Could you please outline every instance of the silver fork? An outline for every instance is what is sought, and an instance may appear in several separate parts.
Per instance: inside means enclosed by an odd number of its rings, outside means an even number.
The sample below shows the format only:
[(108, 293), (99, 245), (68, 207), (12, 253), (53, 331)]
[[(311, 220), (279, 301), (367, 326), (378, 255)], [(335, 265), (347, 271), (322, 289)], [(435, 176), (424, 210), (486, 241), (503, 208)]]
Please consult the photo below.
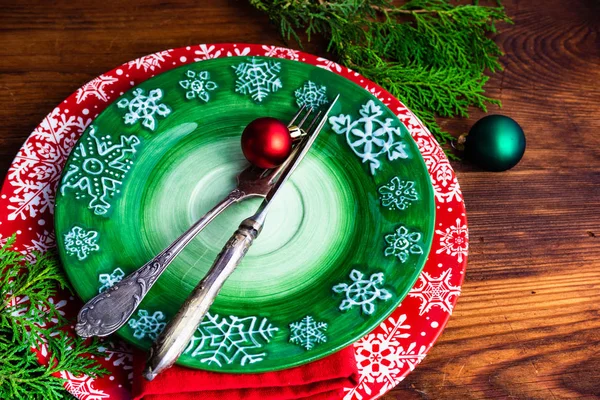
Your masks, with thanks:
[[(319, 119), (320, 113), (316, 116), (307, 131), (307, 139), (295, 148), (296, 153), (287, 160), (292, 160), (281, 174), (257, 210), (255, 214), (241, 222), (237, 229), (222, 249), (207, 274), (198, 284), (183, 304), (178, 312), (169, 322), (160, 334), (151, 348), (148, 361), (143, 376), (150, 381), (166, 369), (171, 367), (184, 351), (197, 328), (201, 323), (225, 282), (238, 266), (255, 240), (259, 235), (265, 222), (270, 207), (282, 187), (292, 174), (310, 149), (323, 127), (331, 110), (339, 98), (339, 94), (330, 104), (328, 109), (323, 117)], [(315, 121), (318, 121), (314, 130), (312, 130)]]
[[(176, 240), (152, 259), (109, 289), (91, 299), (83, 306), (78, 315), (78, 320), (75, 329), (80, 337), (106, 336), (114, 332), (126, 323), (153, 285), (178, 254), (218, 215), (234, 203), (253, 197), (265, 197), (289, 163), (295, 156), (298, 150), (302, 145), (298, 143), (286, 161), (280, 166), (274, 169), (262, 169), (250, 166), (243, 170), (237, 177), (237, 187), (202, 217)], [(287, 126), (296, 141), (302, 141), (306, 131), (301, 128), (311, 113), (313, 108), (307, 110), (303, 105), (294, 116)], [(300, 121), (295, 126), (296, 120), (305, 112)], [(306, 130), (309, 131), (320, 113)]]

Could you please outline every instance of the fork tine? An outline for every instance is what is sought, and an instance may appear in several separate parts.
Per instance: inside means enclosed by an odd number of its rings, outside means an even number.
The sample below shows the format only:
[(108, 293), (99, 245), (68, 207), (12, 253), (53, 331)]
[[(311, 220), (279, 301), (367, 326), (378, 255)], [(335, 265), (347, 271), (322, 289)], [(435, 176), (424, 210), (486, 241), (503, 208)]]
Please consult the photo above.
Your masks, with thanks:
[[(285, 170), (290, 162), (292, 162), (296, 154), (301, 148), (304, 144), (302, 140), (302, 142), (298, 143), (286, 161), (275, 169), (272, 173), (270, 180), (271, 183), (278, 178), (281, 173)], [(305, 136), (309, 136), (312, 129), (322, 113), (322, 111), (318, 111), (315, 117), (311, 121), (308, 127), (305, 131), (308, 134)], [(313, 110), (311, 106), (306, 114), (298, 124), (298, 127), (302, 126)]]
[(294, 124), (297, 118), (299, 117), (306, 107), (306, 105), (302, 105), (302, 106), (293, 117), (290, 121), (287, 126), (290, 127)]
[[(264, 177), (269, 176), (269, 181), (271, 185), (295, 158), (295, 156), (300, 150), (304, 144), (304, 140), (303, 140), (295, 146), (292, 152), (288, 157), (284, 163), (273, 169), (266, 170), (262, 176)], [(310, 132), (314, 127), (316, 123), (318, 125), (324, 121), (319, 119), (323, 111), (319, 110), (315, 116), (311, 121), (306, 131), (307, 133), (304, 138), (305, 140), (310, 136)], [(306, 114), (298, 124), (297, 126), (299, 127), (304, 124), (309, 115), (313, 112), (313, 108), (311, 107)], [(293, 118), (288, 126), (292, 125), (300, 114), (306, 107), (303, 105)], [(334, 101), (335, 102), (339, 98), (339, 94)]]
[(330, 112), (336, 103), (340, 96), (339, 93), (330, 104), (328, 108), (320, 118), (315, 118), (318, 122), (312, 133), (307, 135), (294, 149), (292, 153), (283, 165), (285, 166), (282, 170), (278, 172), (279, 177), (267, 195), (263, 203), (264, 207), (260, 209), (259, 213), (264, 212), (267, 208), (269, 203), (273, 198), (277, 192), (279, 187), (286, 181), (296, 168), (317, 138), (327, 120), (329, 112)]
[[(340, 94), (338, 94), (329, 105), (328, 109), (318, 123), (316, 128), (315, 129), (316, 131), (320, 131), (326, 122), (328, 117), (328, 115), (331, 110), (336, 103), (339, 98), (340, 98)], [(318, 119), (318, 115), (316, 119), (314, 120)]]
[(314, 118), (312, 120), (310, 124), (306, 130), (305, 130), (310, 136), (310, 132), (315, 125), (319, 119), (319, 118), (322, 113), (322, 111), (318, 111)]
[[(278, 166), (273, 169), (269, 169), (265, 171), (262, 176), (264, 177), (269, 176), (270, 178), (269, 180), (271, 183), (275, 181), (283, 170), (284, 170), (294, 157), (293, 156), (298, 150), (298, 146), (300, 145), (299, 143), (288, 157), (285, 162)], [(306, 105), (302, 105), (300, 109), (296, 113), (288, 124), (288, 127), (291, 127), (306, 108)], [(301, 127), (312, 112), (313, 108), (311, 106), (296, 126), (299, 128)], [(312, 127), (312, 121), (311, 124)]]
[(312, 113), (313, 109), (314, 108), (310, 107), (307, 112), (300, 121), (297, 125), (300, 128), (302, 128), (302, 126), (307, 119), (310, 115)]

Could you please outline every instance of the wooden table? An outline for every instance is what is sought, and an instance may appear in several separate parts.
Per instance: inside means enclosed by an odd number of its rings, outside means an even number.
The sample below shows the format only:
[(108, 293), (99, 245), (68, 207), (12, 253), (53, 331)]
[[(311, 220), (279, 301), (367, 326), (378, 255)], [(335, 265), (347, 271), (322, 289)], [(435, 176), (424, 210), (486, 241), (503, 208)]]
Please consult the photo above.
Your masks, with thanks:
[[(521, 164), (505, 174), (482, 172), (463, 163), (454, 163), (466, 199), (471, 239), (470, 260), (463, 292), (445, 333), (419, 367), (384, 399), (519, 399), (600, 398), (600, 4), (595, 0), (505, 1), (508, 14), (515, 19), (515, 26), (503, 26), (497, 41), (507, 54), (501, 59), (506, 69), (492, 78), (487, 87), (489, 95), (502, 99), (503, 110), (490, 109), (510, 116), (521, 124), (527, 136), (527, 150)], [(14, 155), (31, 131), (54, 106), (87, 81), (121, 63), (155, 51), (199, 43), (238, 41), (284, 45), (268, 18), (242, 1), (162, 1), (128, 2), (109, 0), (79, 3), (64, 1), (4, 4), (0, 10), (0, 173), (3, 177)], [(483, 113), (474, 110), (470, 119), (443, 120), (444, 127), (457, 135), (467, 130)], [(306, 51), (325, 55), (322, 47), (312, 44)]]

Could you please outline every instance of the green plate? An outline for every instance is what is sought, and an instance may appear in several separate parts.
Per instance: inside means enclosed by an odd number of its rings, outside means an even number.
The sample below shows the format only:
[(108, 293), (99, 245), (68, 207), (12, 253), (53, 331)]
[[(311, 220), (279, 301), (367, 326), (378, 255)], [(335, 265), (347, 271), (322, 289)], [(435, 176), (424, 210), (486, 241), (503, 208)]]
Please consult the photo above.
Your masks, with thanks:
[[(348, 80), (324, 69), (293, 61), (260, 57), (233, 57), (198, 62), (162, 73), (125, 93), (96, 118), (78, 142), (65, 167), (56, 199), (55, 223), (59, 253), (70, 281), (85, 302), (150, 260), (235, 187), (235, 175), (247, 165), (239, 146), (242, 129), (257, 116), (272, 116), (287, 122), (302, 103), (321, 106), (340, 92), (341, 98), (333, 109), (321, 135), (272, 207), (263, 232), (226, 284), (178, 363), (201, 369), (234, 372), (258, 372), (289, 368), (326, 356), (358, 340), (373, 329), (395, 309), (415, 282), (426, 260), (433, 234), (434, 216), (433, 192), (425, 165), (405, 126), (375, 96)], [(234, 205), (212, 222), (180, 255), (157, 282), (127, 324), (117, 334), (141, 348), (147, 348), (207, 271), (238, 223), (255, 212), (260, 198)]]

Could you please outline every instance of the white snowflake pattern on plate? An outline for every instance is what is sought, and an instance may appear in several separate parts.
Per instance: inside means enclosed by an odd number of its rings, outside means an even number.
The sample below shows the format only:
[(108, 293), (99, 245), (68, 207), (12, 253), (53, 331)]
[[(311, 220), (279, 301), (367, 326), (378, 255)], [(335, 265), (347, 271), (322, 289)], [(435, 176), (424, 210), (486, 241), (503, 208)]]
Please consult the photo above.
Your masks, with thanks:
[(426, 347), (421, 345), (417, 350), (417, 342), (409, 342), (411, 325), (407, 324), (407, 316), (403, 313), (396, 319), (391, 317), (383, 322), (377, 329), (354, 344), (357, 363), (359, 367), (360, 379), (357, 386), (353, 388), (346, 388), (345, 400), (360, 399), (360, 390), (370, 394), (370, 386), (374, 383), (383, 384), (382, 394), (397, 384), (399, 378), (397, 374), (406, 364), (411, 371), (424, 359)]
[(452, 273), (451, 269), (447, 269), (437, 277), (432, 277), (428, 272), (423, 272), (419, 277), (419, 281), (410, 291), (407, 296), (420, 299), (421, 303), (419, 309), (419, 315), (422, 315), (430, 311), (432, 307), (439, 307), (444, 311), (452, 315), (453, 305), (453, 298), (460, 296), (460, 287), (453, 285), (450, 281), (452, 277)]
[(213, 91), (217, 88), (217, 84), (213, 81), (210, 80), (210, 75), (208, 71), (203, 71), (195, 72), (189, 69), (186, 73), (187, 79), (179, 81), (179, 85), (186, 90), (186, 99), (191, 100), (196, 98), (205, 102), (210, 101), (210, 96), (209, 92)]
[(245, 56), (249, 54), (251, 50), (249, 47), (246, 47), (242, 49), (241, 49), (237, 47), (233, 49), (233, 53), (232, 51), (227, 51), (226, 56), (230, 57), (235, 56)]
[(457, 257), (457, 262), (462, 262), (467, 255), (468, 251), (468, 230), (466, 224), (462, 224), (460, 219), (458, 217), (455, 224), (449, 227), (444, 231), (439, 229), (435, 231), (435, 233), (442, 236), (440, 239), (440, 247), (436, 252), (436, 254), (445, 253), (453, 257)]
[(456, 177), (453, 172), (450, 165), (447, 161), (438, 164), (434, 175), (433, 184), (435, 196), (439, 201), (448, 203), (454, 200), (458, 201), (462, 201), (462, 193)]
[(92, 400), (100, 400), (107, 399), (111, 396), (102, 390), (95, 388), (95, 379), (84, 374), (80, 375), (75, 375), (67, 371), (61, 371), (60, 375), (62, 378), (67, 380), (65, 387), (71, 394), (79, 399)]
[(385, 256), (396, 256), (403, 264), (407, 261), (410, 255), (419, 255), (424, 253), (420, 243), (422, 235), (418, 232), (410, 232), (405, 226), (399, 226), (394, 233), (385, 236), (385, 240), (388, 245), (384, 252)]
[(388, 106), (390, 98), (386, 98), (385, 95), (382, 95), (380, 90), (375, 87), (371, 87), (367, 86), (363, 88), (366, 90), (374, 96), (379, 100), (385, 105)]
[(368, 163), (372, 176), (382, 164), (378, 157), (385, 154), (390, 161), (400, 158), (409, 158), (406, 150), (407, 146), (400, 138), (402, 135), (401, 127), (393, 126), (397, 123), (391, 118), (381, 118), (384, 113), (381, 106), (375, 104), (374, 100), (370, 100), (360, 108), (359, 113), (361, 117), (355, 120), (349, 115), (341, 114), (337, 116), (330, 116), (329, 121), (335, 133), (345, 135), (348, 144), (356, 155), (361, 159), (363, 163)]
[(221, 50), (217, 49), (214, 45), (207, 46), (206, 44), (203, 44), (199, 46), (199, 50), (195, 50), (193, 53), (199, 57), (194, 57), (194, 61), (199, 61), (216, 58), (220, 57), (221, 53)]
[(201, 50), (195, 50), (194, 53), (199, 57), (195, 57), (194, 60), (195, 61), (209, 60), (212, 58), (219, 58), (221, 55), (221, 50), (218, 49), (213, 45), (208, 46), (204, 44), (199, 45), (200, 49)]
[(91, 230), (86, 230), (78, 226), (74, 226), (69, 232), (64, 235), (64, 244), (65, 250), (68, 255), (76, 256), (82, 262), (91, 253), (100, 249), (97, 243), (98, 239), (98, 232)]
[(265, 52), (264, 56), (271, 57), (281, 58), (293, 60), (298, 60), (299, 56), (298, 51), (291, 49), (282, 47), (272, 46), (263, 45), (262, 47)]
[(323, 58), (318, 57), (317, 60), (320, 63), (316, 66), (333, 72), (341, 72), (342, 70), (342, 66), (330, 60)]
[(282, 84), (278, 75), (281, 70), (281, 64), (277, 62), (253, 58), (248, 62), (241, 63), (233, 67), (237, 76), (235, 91), (242, 94), (251, 96), (254, 101), (261, 102), (271, 93), (275, 92), (281, 88)]
[(268, 355), (263, 349), (263, 343), (268, 343), (278, 329), (270, 323), (267, 319), (253, 316), (241, 318), (234, 316), (221, 317), (217, 314), (207, 313), (184, 353), (194, 357), (199, 357), (201, 362), (210, 365), (214, 363), (220, 367), (223, 363), (230, 364), (237, 362), (242, 366), (262, 361)]
[(112, 198), (120, 192), (119, 188), (122, 184), (125, 177), (133, 164), (133, 158), (141, 141), (135, 136), (121, 136), (118, 144), (113, 143), (109, 134), (98, 138), (94, 127), (92, 126), (87, 137), (74, 150), (71, 163), (62, 180), (61, 192), (62, 196), (72, 191), (77, 199), (90, 199), (88, 206), (97, 215), (105, 215), (109, 212)]
[(379, 187), (378, 191), (381, 195), (379, 196), (382, 206), (386, 207), (390, 210), (405, 210), (413, 202), (418, 201), (418, 194), (415, 188), (415, 181), (406, 181), (402, 180), (398, 177), (393, 177), (389, 183)]
[(353, 268), (349, 275), (352, 283), (340, 283), (334, 286), (332, 290), (337, 293), (344, 293), (346, 297), (341, 303), (339, 307), (340, 311), (345, 311), (359, 305), (363, 313), (370, 315), (376, 310), (375, 301), (380, 300), (387, 301), (393, 296), (388, 290), (381, 288), (384, 282), (384, 273), (374, 273), (367, 280), (363, 273)]
[(45, 230), (42, 232), (36, 232), (36, 238), (31, 240), (31, 244), (25, 244), (25, 249), (27, 250), (22, 251), (28, 261), (35, 262), (38, 254), (42, 254), (52, 249), (56, 246), (55, 234), (54, 231), (49, 232)]
[(167, 60), (165, 59), (171, 57), (170, 53), (174, 50), (165, 50), (136, 59), (129, 62), (127, 64), (130, 69), (134, 68), (139, 69), (143, 68), (144, 71), (155, 71), (155, 69), (160, 69), (162, 64)]
[(318, 86), (311, 81), (307, 81), (301, 88), (297, 89), (294, 93), (296, 98), (296, 102), (299, 107), (305, 106), (315, 108), (328, 103), (328, 100), (326, 94), (326, 88), (324, 85)]
[(110, 274), (106, 273), (102, 274), (99, 274), (99, 282), (101, 285), (98, 290), (99, 294), (105, 291), (113, 286), (117, 283), (121, 281), (125, 275), (124, 271), (120, 268), (115, 268)]
[(106, 92), (106, 87), (118, 81), (118, 79), (114, 77), (104, 75), (100, 75), (100, 76), (85, 84), (84, 86), (77, 90), (77, 103), (80, 103), (86, 100), (88, 96), (93, 96), (104, 102), (108, 102), (109, 98)]
[(425, 129), (421, 129), (422, 133), (414, 137), (420, 150), (421, 154), (430, 174), (436, 200), (441, 203), (448, 203), (453, 201), (462, 202), (462, 193), (456, 177), (448, 160), (443, 151), (429, 135), (430, 135)]
[(290, 342), (301, 346), (308, 350), (312, 349), (316, 345), (320, 343), (324, 343), (327, 341), (327, 337), (324, 332), (327, 330), (328, 325), (324, 322), (315, 321), (312, 316), (306, 316), (300, 321), (294, 322), (289, 325), (291, 333)]
[(158, 88), (149, 91), (148, 95), (144, 95), (144, 89), (138, 88), (133, 91), (133, 98), (129, 100), (126, 96), (117, 102), (117, 108), (125, 108), (128, 110), (124, 116), (124, 123), (128, 125), (132, 125), (141, 120), (143, 126), (153, 131), (156, 129), (158, 117), (166, 117), (171, 113), (171, 109), (165, 104), (160, 102), (163, 96), (162, 90)]
[(10, 199), (8, 220), (34, 218), (47, 211), (53, 214), (55, 186), (59, 178), (66, 160), (77, 140), (92, 120), (73, 115), (69, 116), (62, 112), (59, 108), (55, 108), (35, 129), (30, 137), (20, 150), (8, 172), (7, 180), (14, 189)]
[(166, 322), (162, 322), (165, 318), (164, 314), (160, 311), (156, 311), (151, 315), (146, 309), (138, 309), (136, 318), (129, 318), (128, 325), (134, 330), (133, 336), (138, 339), (148, 338), (154, 341), (162, 331), (166, 325)]

